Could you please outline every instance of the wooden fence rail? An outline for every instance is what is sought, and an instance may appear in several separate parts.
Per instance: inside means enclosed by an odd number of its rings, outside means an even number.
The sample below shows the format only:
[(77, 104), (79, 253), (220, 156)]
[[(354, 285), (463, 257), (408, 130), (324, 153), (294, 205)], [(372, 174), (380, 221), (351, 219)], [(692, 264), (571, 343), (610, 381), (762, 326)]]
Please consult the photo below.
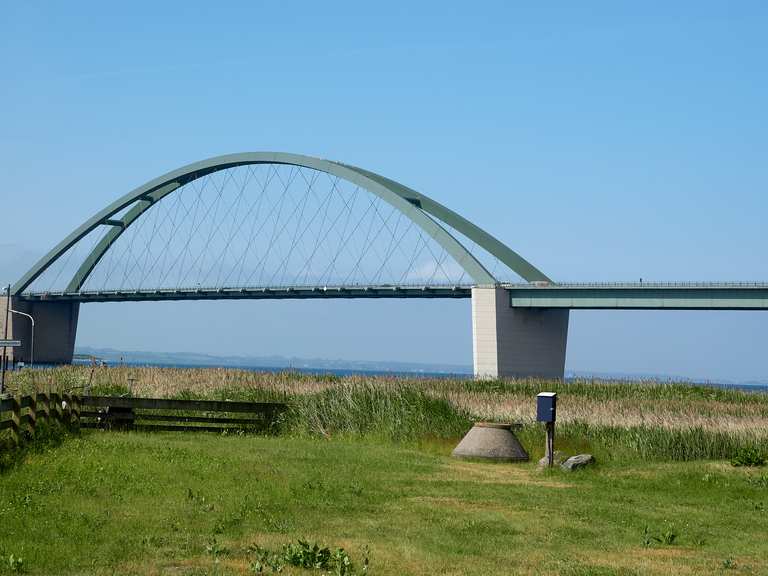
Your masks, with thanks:
[(99, 396), (81, 396), (52, 393), (37, 393), (29, 396), (0, 398), (0, 431), (9, 429), (14, 442), (18, 443), (24, 428), (33, 433), (39, 421), (55, 421), (67, 426), (76, 426), (84, 428), (180, 431), (206, 431), (219, 432), (232, 429), (248, 431), (268, 429), (287, 406), (282, 403), (160, 399)]
[(82, 419), (82, 426), (88, 428), (109, 428), (151, 430), (204, 431), (220, 432), (227, 429), (254, 430), (263, 430), (269, 428), (286, 406), (281, 403), (162, 399), (95, 396), (82, 396), (81, 403), (83, 409), (80, 415)]

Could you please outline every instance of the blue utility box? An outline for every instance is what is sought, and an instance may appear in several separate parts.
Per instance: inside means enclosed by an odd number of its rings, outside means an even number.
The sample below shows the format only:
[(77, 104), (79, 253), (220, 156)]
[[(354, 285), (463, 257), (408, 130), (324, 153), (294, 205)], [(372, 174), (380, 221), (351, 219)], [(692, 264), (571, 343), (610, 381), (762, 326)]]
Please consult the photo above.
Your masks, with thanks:
[(557, 394), (552, 392), (542, 392), (537, 395), (537, 421), (542, 422), (555, 422), (556, 418), (556, 406)]

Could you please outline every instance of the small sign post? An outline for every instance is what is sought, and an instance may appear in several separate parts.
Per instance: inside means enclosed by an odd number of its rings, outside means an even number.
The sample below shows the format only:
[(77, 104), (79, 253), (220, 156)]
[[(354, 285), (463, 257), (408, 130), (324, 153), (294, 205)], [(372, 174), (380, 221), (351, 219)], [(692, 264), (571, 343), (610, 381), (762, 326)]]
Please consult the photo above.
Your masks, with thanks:
[(0, 380), (0, 395), (4, 393), (5, 374), (7, 367), (7, 356), (6, 352), (7, 348), (20, 347), (22, 342), (18, 340), (0, 339), (0, 347), (2, 347), (3, 353), (1, 358), (0, 356), (0, 362), (2, 365), (2, 377)]
[(546, 433), (546, 441), (545, 456), (549, 467), (552, 467), (554, 463), (554, 444), (557, 394), (552, 392), (542, 392), (537, 395), (537, 421), (545, 423)]
[[(6, 366), (7, 368), (6, 346), (2, 346), (3, 353), (0, 359), (0, 394), (3, 394), (4, 390)], [(6, 291), (6, 304), (3, 339), (8, 340), (8, 335), (10, 312), (10, 284), (8, 284)]]

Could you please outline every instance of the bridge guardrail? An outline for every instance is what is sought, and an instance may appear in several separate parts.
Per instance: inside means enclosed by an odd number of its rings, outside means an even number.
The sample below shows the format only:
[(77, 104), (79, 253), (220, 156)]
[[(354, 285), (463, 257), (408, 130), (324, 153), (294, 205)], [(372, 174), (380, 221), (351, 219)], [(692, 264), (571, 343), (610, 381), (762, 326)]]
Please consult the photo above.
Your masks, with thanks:
[(708, 289), (753, 288), (764, 289), (768, 288), (768, 282), (697, 282), (693, 281), (677, 282), (667, 282), (659, 281), (649, 282), (643, 281), (641, 282), (577, 282), (555, 283), (503, 283), (504, 288), (517, 289), (554, 289), (585, 288), (633, 288), (693, 288)]

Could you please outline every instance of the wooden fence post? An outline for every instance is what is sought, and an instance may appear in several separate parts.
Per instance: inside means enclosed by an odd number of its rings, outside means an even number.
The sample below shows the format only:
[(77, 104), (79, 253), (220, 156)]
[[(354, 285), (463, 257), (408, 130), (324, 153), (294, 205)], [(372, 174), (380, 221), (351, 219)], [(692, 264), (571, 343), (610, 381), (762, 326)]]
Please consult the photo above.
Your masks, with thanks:
[(62, 397), (62, 413), (64, 425), (69, 429), (71, 427), (72, 419), (71, 402), (71, 398), (70, 394), (66, 393)]
[(38, 395), (39, 394), (35, 393), (30, 396), (29, 413), (28, 419), (30, 432), (34, 434), (36, 430), (37, 418), (37, 405)]
[(61, 420), (60, 415), (60, 397), (58, 393), (53, 392), (49, 394), (49, 400), (50, 412), (52, 420), (57, 423), (60, 423)]
[(15, 395), (12, 399), (12, 407), (11, 428), (10, 428), (13, 441), (18, 446), (20, 442), (20, 426), (21, 408), (19, 400)]
[(46, 424), (50, 425), (51, 414), (50, 413), (50, 393), (48, 392), (44, 394), (43, 404), (43, 408), (45, 413)]
[(74, 423), (75, 416), (75, 412), (72, 408), (73, 402), (72, 398), (72, 394), (66, 393), (68, 394), (64, 394), (64, 403), (67, 405), (64, 409), (64, 421), (67, 426), (67, 428), (71, 428)]
[(78, 429), (80, 426), (80, 397), (77, 395), (73, 395), (71, 398), (72, 403), (71, 406), (73, 417), (73, 423)]
[(48, 426), (50, 423), (50, 410), (49, 393), (40, 393), (38, 398), (41, 403), (41, 409), (39, 414)]

